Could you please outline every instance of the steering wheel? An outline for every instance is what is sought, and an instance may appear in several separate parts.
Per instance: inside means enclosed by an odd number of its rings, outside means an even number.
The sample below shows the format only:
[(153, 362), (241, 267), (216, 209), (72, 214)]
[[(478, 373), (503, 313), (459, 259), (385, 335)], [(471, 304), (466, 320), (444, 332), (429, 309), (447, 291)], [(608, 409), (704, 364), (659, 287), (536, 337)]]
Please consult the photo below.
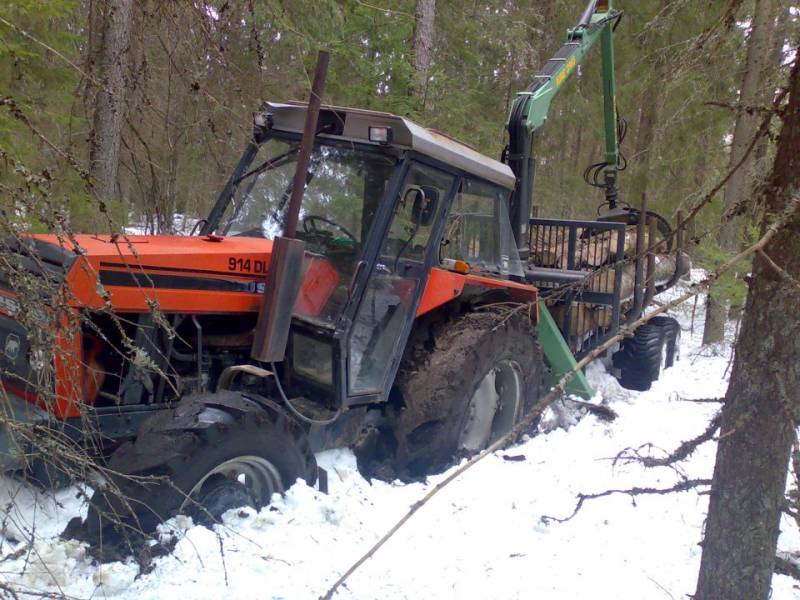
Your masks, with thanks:
[(321, 240), (325, 240), (325, 237), (315, 223), (319, 222), (324, 223), (340, 231), (353, 242), (354, 247), (357, 247), (359, 243), (356, 237), (348, 230), (343, 226), (331, 220), (321, 216), (315, 215), (308, 215), (302, 219), (303, 230), (307, 233)]

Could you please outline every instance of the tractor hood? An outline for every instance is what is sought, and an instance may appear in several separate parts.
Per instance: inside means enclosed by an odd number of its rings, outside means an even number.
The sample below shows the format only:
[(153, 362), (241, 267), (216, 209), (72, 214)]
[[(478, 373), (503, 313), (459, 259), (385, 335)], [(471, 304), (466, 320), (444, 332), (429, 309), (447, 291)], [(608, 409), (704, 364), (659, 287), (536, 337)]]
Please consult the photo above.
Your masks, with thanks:
[(79, 307), (100, 308), (110, 302), (113, 310), (120, 312), (150, 311), (156, 304), (161, 310), (197, 313), (243, 312), (258, 311), (272, 249), (272, 241), (261, 238), (238, 237), (77, 235), (73, 238), (79, 249), (65, 248), (55, 235), (37, 235), (32, 238), (40, 253), (60, 254), (71, 303)]

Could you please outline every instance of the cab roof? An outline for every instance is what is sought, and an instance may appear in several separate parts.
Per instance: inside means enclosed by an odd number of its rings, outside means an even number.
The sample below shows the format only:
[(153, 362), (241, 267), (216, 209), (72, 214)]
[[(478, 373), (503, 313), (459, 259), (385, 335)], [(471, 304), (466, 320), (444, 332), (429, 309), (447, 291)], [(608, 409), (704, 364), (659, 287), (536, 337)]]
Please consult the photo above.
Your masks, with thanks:
[[(332, 123), (336, 133), (333, 137), (377, 145), (369, 140), (369, 127), (391, 127), (393, 135), (391, 146), (408, 148), (469, 173), (497, 184), (510, 190), (514, 188), (516, 179), (509, 166), (483, 155), (470, 147), (437, 131), (424, 127), (404, 117), (388, 113), (359, 109), (322, 105), (319, 121)], [(291, 101), (286, 103), (265, 102), (262, 110), (272, 115), (272, 127), (277, 130), (302, 133), (308, 103)]]

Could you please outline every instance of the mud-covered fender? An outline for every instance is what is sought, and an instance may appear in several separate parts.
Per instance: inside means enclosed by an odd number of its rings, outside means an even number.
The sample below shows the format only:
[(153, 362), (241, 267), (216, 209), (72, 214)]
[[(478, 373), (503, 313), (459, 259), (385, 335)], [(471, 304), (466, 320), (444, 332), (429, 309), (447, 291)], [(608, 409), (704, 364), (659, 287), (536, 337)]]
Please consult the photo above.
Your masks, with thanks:
[(535, 286), (510, 280), (484, 276), (473, 273), (462, 274), (434, 267), (430, 273), (415, 316), (419, 317), (458, 298), (464, 293), (465, 289), (475, 286), (487, 289), (504, 289), (514, 301), (536, 303), (538, 299), (538, 290)]
[(250, 421), (256, 424), (270, 422), (281, 429), (293, 432), (296, 436), (305, 438), (305, 427), (290, 415), (284, 408), (274, 401), (258, 395), (225, 390), (215, 393), (194, 394), (183, 398), (172, 408), (157, 413), (143, 422), (135, 439), (136, 448), (135, 453), (131, 443), (124, 444), (113, 454), (110, 464), (112, 468), (124, 466), (126, 472), (136, 472), (146, 470), (162, 463), (165, 452), (187, 455), (196, 447), (196, 433), (214, 428), (226, 429), (244, 421)]

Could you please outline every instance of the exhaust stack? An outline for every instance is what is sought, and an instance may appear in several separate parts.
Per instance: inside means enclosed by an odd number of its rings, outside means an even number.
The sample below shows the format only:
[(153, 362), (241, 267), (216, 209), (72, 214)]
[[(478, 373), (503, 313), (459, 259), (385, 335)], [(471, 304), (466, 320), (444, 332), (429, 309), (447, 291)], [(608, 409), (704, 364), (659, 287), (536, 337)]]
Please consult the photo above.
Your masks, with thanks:
[(278, 362), (284, 360), (293, 309), (301, 285), (304, 250), (304, 241), (296, 239), (297, 224), (315, 137), (329, 59), (329, 54), (321, 50), (318, 55), (314, 78), (303, 131), (283, 235), (274, 239), (269, 268), (250, 357), (261, 362)]

